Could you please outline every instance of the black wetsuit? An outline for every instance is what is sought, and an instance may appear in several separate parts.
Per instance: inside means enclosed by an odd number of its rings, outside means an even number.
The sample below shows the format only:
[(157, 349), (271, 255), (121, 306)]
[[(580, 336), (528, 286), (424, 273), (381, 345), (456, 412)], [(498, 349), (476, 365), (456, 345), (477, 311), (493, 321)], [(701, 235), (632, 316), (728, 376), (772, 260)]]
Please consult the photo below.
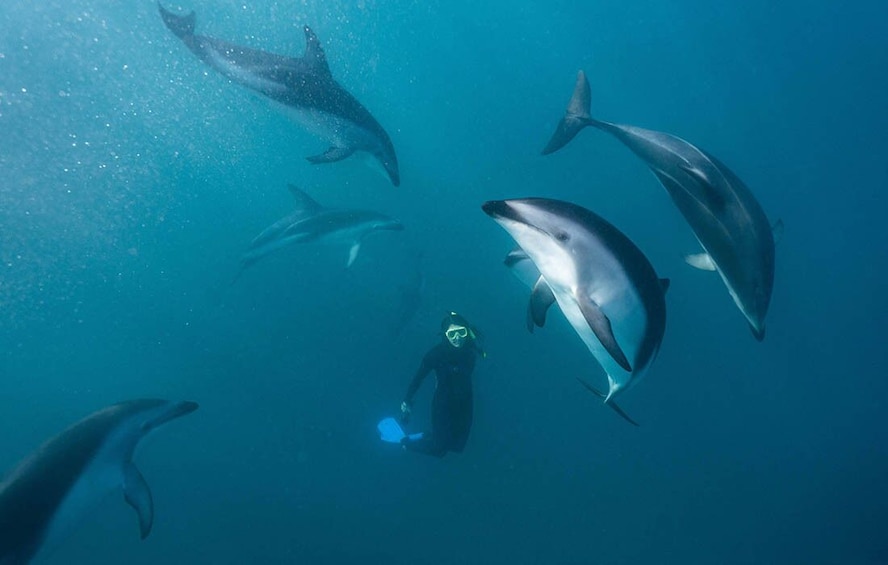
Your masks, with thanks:
[(480, 351), (473, 340), (467, 340), (462, 347), (456, 348), (443, 341), (428, 351), (408, 388), (404, 401), (409, 405), (425, 377), (434, 370), (437, 377), (431, 412), (432, 428), (419, 440), (404, 443), (407, 449), (441, 457), (449, 451), (459, 452), (463, 450), (469, 434), (473, 418), (472, 374), (475, 366), (476, 358)]

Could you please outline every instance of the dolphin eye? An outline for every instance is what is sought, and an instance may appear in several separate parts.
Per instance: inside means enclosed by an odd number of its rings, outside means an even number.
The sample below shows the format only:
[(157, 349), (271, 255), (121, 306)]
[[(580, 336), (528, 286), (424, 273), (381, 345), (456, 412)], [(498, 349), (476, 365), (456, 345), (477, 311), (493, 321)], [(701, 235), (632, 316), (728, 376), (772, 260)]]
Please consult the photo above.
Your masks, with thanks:
[(554, 235), (557, 240), (561, 242), (565, 242), (569, 240), (569, 236), (567, 232), (561, 231), (557, 231)]

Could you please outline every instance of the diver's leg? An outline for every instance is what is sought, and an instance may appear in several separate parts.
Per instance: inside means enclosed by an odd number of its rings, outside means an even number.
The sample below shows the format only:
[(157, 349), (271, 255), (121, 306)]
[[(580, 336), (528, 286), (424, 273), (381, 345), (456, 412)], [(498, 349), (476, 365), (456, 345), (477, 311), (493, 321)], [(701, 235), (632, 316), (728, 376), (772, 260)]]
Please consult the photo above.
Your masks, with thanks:
[(447, 453), (450, 442), (450, 426), (449, 407), (447, 401), (436, 391), (433, 397), (431, 414), (432, 426), (431, 431), (425, 433), (421, 439), (414, 441), (407, 441), (403, 443), (406, 449), (438, 457), (442, 457)]
[(433, 456), (436, 457), (443, 457), (447, 452), (447, 448), (438, 441), (434, 433), (425, 433), (422, 438), (414, 441), (406, 440), (401, 443), (406, 450)]
[(462, 452), (467, 441), (473, 421), (473, 397), (470, 395), (462, 398), (451, 407), (450, 438), (448, 446), (449, 450), (455, 452)]

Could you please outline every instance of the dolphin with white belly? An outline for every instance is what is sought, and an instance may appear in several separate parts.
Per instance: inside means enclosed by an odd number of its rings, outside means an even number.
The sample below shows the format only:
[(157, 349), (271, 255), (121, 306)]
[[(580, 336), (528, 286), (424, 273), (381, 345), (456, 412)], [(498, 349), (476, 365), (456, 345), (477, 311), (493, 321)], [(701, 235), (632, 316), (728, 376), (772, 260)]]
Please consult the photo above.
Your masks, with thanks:
[[(518, 246), (508, 253), (504, 260), (504, 264), (516, 278), (532, 291), (540, 278), (540, 273), (528, 255)], [(536, 325), (542, 327), (545, 323), (545, 312), (539, 313), (536, 321), (531, 307), (527, 309), (527, 328), (532, 334)], [(612, 399), (606, 404), (632, 425), (638, 426), (638, 423), (629, 416)], [(580, 377), (576, 377), (579, 383), (595, 395), (602, 399), (606, 399), (607, 395)]]
[(95, 412), (46, 442), (17, 466), (0, 485), (0, 565), (24, 565), (52, 550), (86, 518), (91, 510), (109, 493), (122, 490), (125, 499), (138, 513), (142, 540), (150, 534), (153, 521), (153, 501), (147, 483), (131, 459), (140, 441), (153, 430), (172, 420), (190, 413), (199, 408), (196, 403), (143, 399), (120, 403)]
[[(607, 374), (609, 384), (605, 402), (609, 404), (612, 398), (638, 381), (654, 361), (664, 334), (666, 322), (665, 292), (669, 280), (658, 278), (647, 258), (624, 234), (598, 215), (573, 203), (545, 198), (527, 198), (486, 202), (481, 208), (508, 232), (535, 265), (541, 275), (532, 288), (528, 315), (533, 324), (542, 327), (548, 307), (556, 302), (573, 328)], [(512, 261), (521, 259), (513, 255)]]
[(783, 229), (779, 221), (772, 227), (760, 204), (739, 177), (718, 159), (686, 141), (671, 134), (597, 120), (590, 116), (591, 98), (589, 83), (581, 70), (565, 115), (542, 153), (550, 154), (565, 146), (583, 128), (591, 126), (612, 134), (645, 162), (666, 190), (690, 226), (705, 252), (687, 256), (686, 261), (694, 267), (718, 272), (737, 306), (744, 315), (755, 338), (761, 342), (765, 334), (765, 318), (771, 299), (775, 267), (775, 244), (774, 231)]
[(308, 26), (304, 27), (306, 50), (302, 57), (288, 57), (241, 46), (222, 40), (195, 34), (195, 12), (180, 17), (157, 4), (165, 25), (202, 61), (232, 81), (262, 94), (292, 113), (305, 127), (332, 144), (325, 153), (307, 158), (313, 164), (341, 161), (357, 151), (364, 151), (375, 157), (385, 170), (393, 185), (398, 186), (400, 182), (398, 162), (393, 145), (388, 134), (366, 108), (334, 80), (318, 38)]
[(351, 266), (358, 255), (363, 238), (374, 231), (387, 230), (400, 231), (405, 228), (400, 221), (374, 211), (355, 209), (341, 209), (324, 207), (299, 188), (293, 185), (287, 186), (294, 199), (294, 210), (288, 215), (262, 231), (251, 243), (248, 249), (241, 258), (241, 268), (235, 279), (246, 269), (277, 249), (296, 243), (320, 242), (322, 241), (344, 243), (349, 246), (349, 254), (347, 266)]

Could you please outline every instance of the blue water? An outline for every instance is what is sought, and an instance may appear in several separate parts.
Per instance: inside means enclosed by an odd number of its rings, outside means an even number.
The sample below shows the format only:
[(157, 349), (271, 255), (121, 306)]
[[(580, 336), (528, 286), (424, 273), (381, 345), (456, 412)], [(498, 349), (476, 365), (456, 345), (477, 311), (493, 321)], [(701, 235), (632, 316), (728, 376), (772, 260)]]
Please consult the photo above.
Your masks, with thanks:
[[(135, 459), (153, 489), (156, 515), (153, 534), (140, 543), (136, 518), (119, 496), (104, 502), (44, 564), (522, 563), (888, 563), (888, 390), (884, 339), (888, 188), (888, 5), (883, 2), (606, 2), (580, 9), (575, 2), (246, 2), (195, 0), (180, 7), (197, 11), (198, 32), (275, 52), (301, 55), (304, 23), (319, 35), (335, 77), (371, 110), (393, 139), (401, 165), (400, 189), (358, 159), (314, 167), (303, 159), (327, 147), (264, 101), (205, 67), (164, 28), (153, 1), (9, 0), (0, 8), (0, 329), (0, 468), (7, 469), (47, 438), (92, 411), (122, 399), (149, 396), (199, 401), (202, 409), (153, 435)], [(631, 428), (576, 383), (574, 376), (604, 382), (597, 364), (559, 313), (532, 336), (523, 328), (527, 291), (501, 265), (513, 241), (478, 208), (485, 199), (542, 195), (574, 201), (608, 218), (642, 248), (661, 276), (671, 277), (666, 335), (656, 364), (621, 403), (642, 425)], [(766, 340), (757, 344), (717, 276), (691, 270), (680, 258), (698, 245), (677, 210), (643, 164), (614, 138), (588, 129), (558, 155), (538, 156), (563, 111), (579, 68), (590, 77), (595, 117), (677, 134), (716, 155), (744, 179), (771, 218), (785, 222)], [(447, 310), (458, 310), (485, 331), (488, 356), (477, 368), (475, 424), (465, 453), (438, 460), (403, 452), (375, 438), (376, 421), (396, 411), (413, 371)], [(299, 185), (326, 205), (374, 209), (402, 219), (408, 230), (371, 235), (350, 270), (345, 247), (296, 245), (266, 259), (230, 286), (240, 255), (257, 232), (291, 210), (287, 182)], [(427, 423), (428, 384), (416, 401), (416, 425)], [(404, 292), (421, 288), (418, 308), (404, 310)]]

